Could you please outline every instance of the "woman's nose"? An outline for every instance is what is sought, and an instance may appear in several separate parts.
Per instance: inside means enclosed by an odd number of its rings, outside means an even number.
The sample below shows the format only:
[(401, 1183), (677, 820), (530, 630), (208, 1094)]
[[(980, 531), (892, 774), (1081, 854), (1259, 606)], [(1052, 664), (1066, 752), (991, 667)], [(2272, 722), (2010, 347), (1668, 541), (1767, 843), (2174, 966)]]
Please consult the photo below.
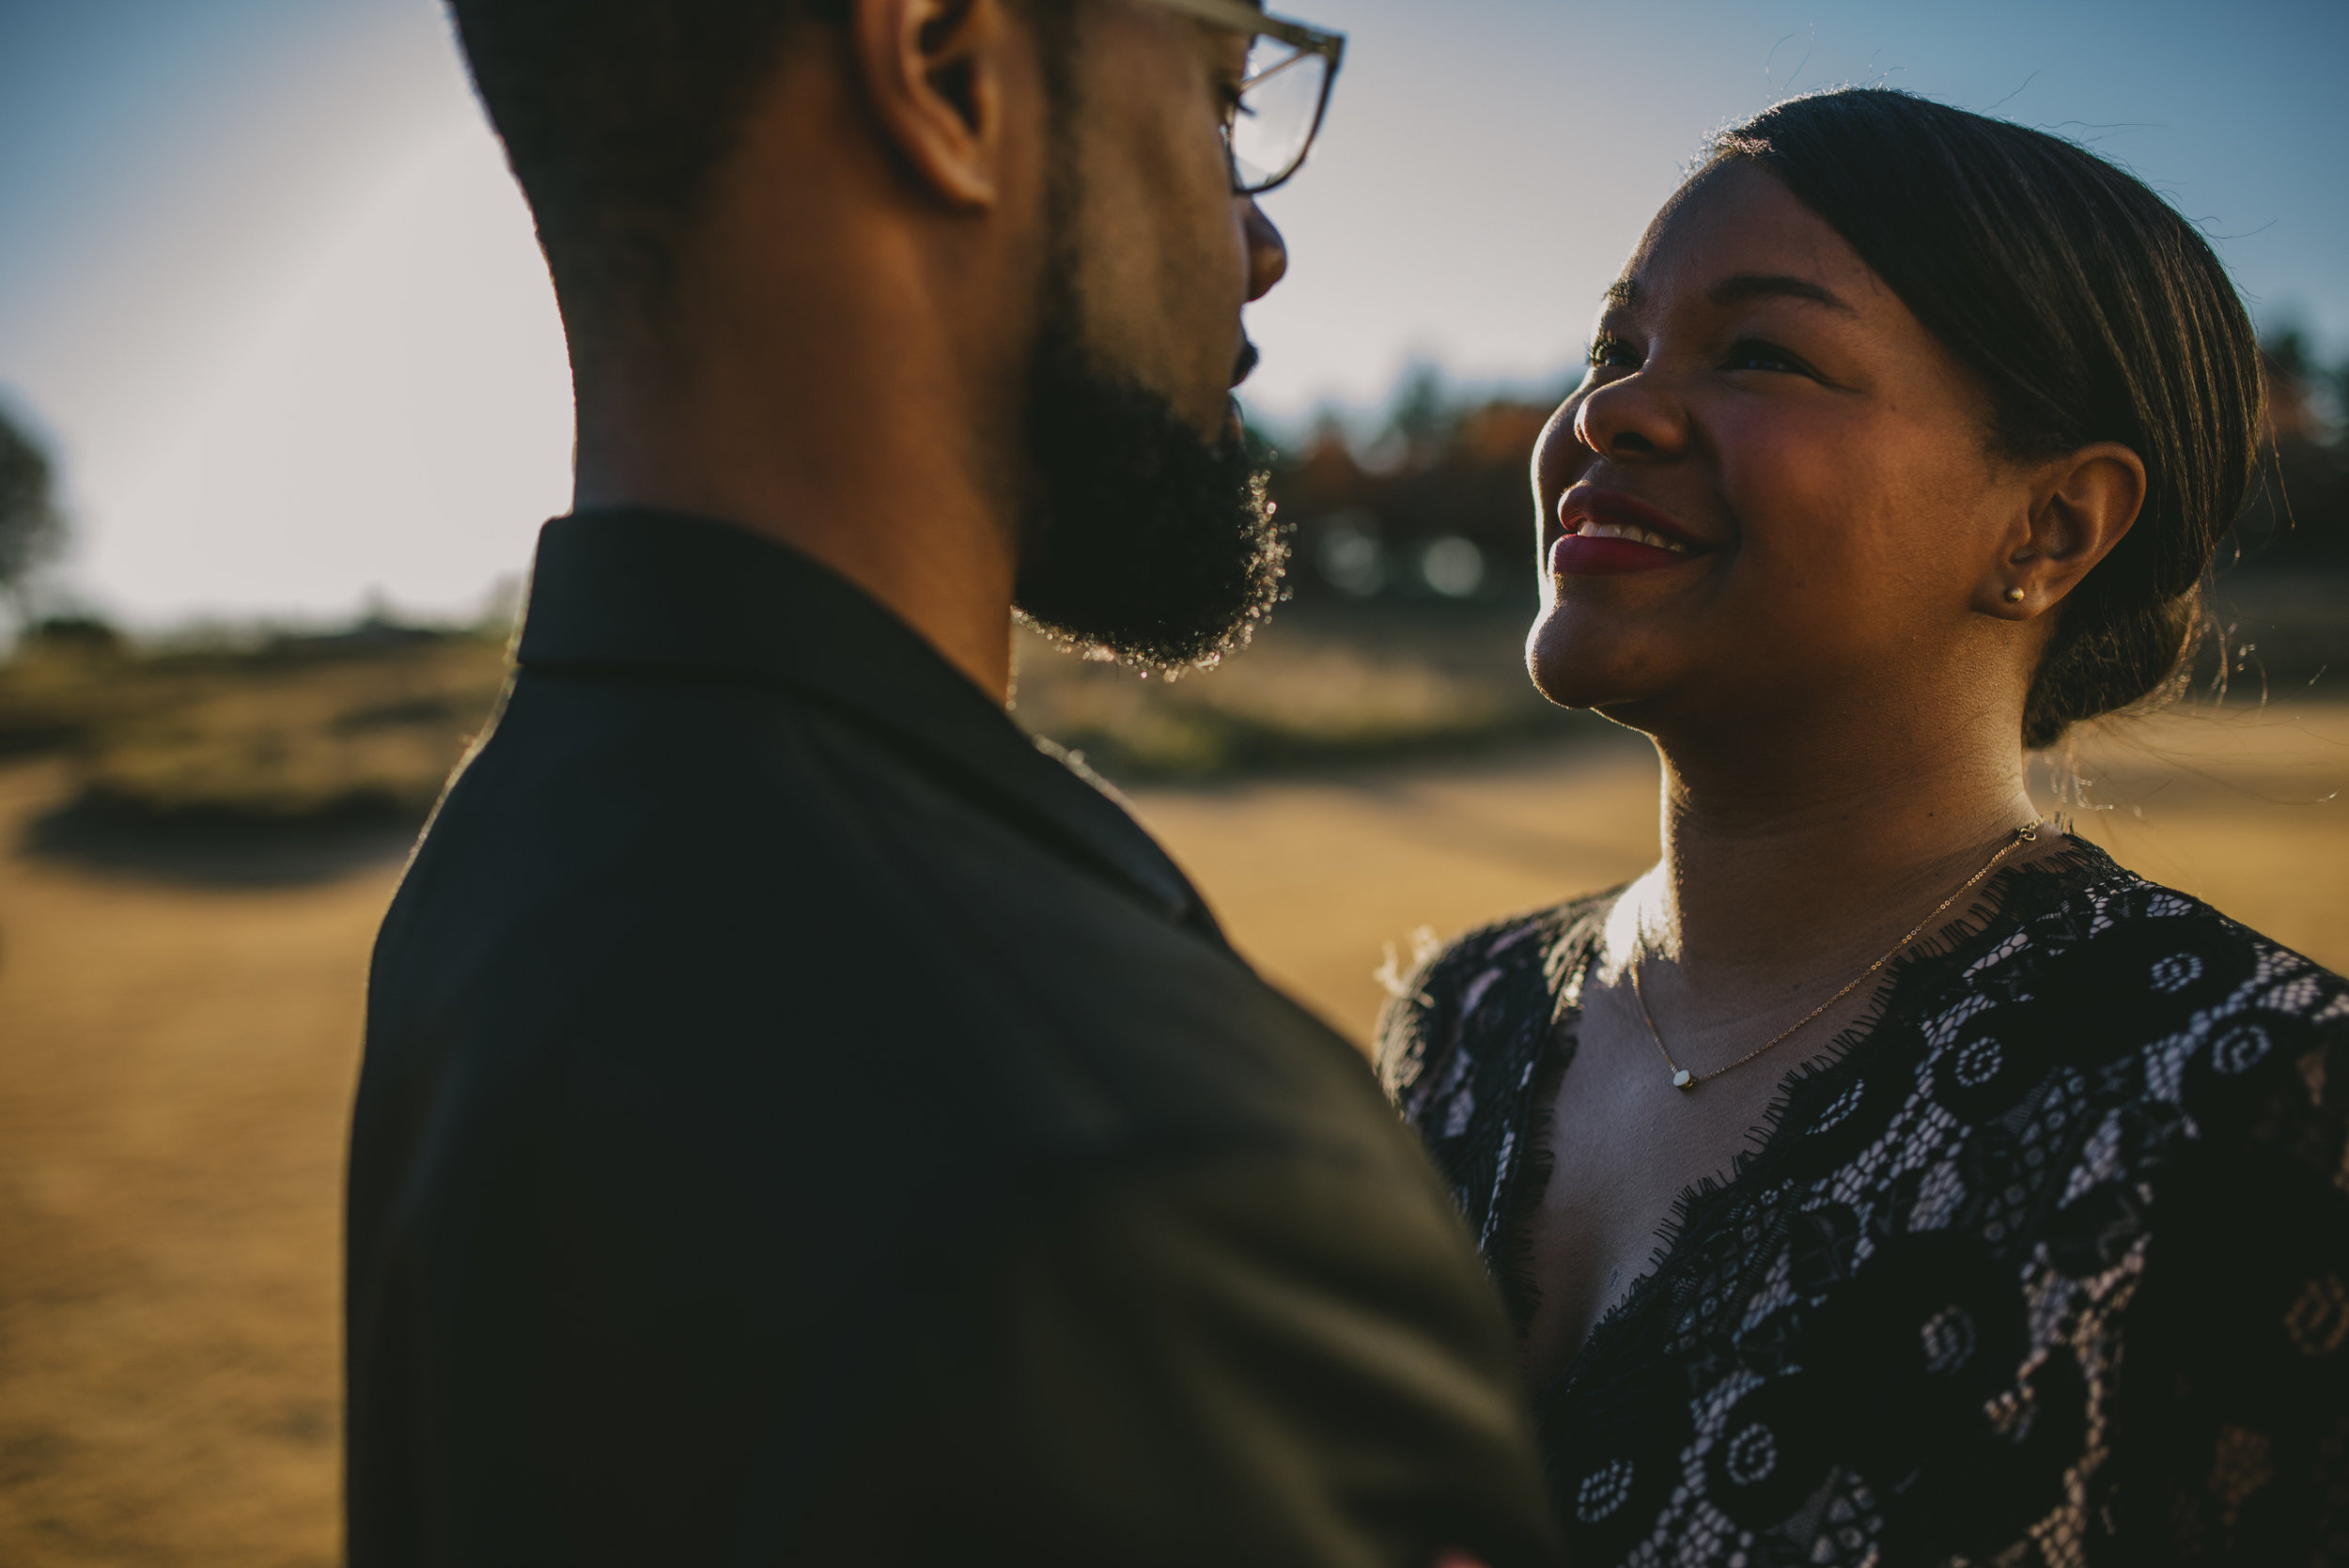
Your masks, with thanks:
[(1578, 442), (1591, 452), (1614, 460), (1634, 462), (1676, 457), (1686, 446), (1686, 412), (1650, 373), (1644, 370), (1600, 385), (1586, 395), (1575, 414), (1574, 427)]
[(1284, 276), (1288, 261), (1284, 241), (1276, 226), (1264, 214), (1252, 197), (1242, 197), (1242, 223), (1249, 273), (1247, 300), (1252, 303), (1263, 297)]

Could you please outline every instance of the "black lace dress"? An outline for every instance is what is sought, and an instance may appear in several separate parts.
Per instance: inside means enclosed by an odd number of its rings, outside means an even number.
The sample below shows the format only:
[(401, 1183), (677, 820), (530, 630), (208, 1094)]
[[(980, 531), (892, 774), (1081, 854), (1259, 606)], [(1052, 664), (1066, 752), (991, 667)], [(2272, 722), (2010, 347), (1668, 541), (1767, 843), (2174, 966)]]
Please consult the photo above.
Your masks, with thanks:
[[(1876, 1022), (1843, 1036), (1830, 1064), (1792, 1074), (1769, 1126), (1726, 1181), (1685, 1194), (1655, 1265), (1535, 1400), (1556, 1503), (1579, 1568), (1618, 1564), (2303, 1564), (2349, 1560), (2349, 983), (2077, 842), (2058, 856), (2000, 875), (1995, 916), (1951, 931), (1894, 967)], [(1444, 1172), (1521, 1320), (1532, 1305), (1522, 1228), (1545, 1179), (1546, 1109), (1575, 1048), (1576, 1001), (1610, 894), (1473, 932), (1422, 969), (1382, 1026), (1381, 1073)]]

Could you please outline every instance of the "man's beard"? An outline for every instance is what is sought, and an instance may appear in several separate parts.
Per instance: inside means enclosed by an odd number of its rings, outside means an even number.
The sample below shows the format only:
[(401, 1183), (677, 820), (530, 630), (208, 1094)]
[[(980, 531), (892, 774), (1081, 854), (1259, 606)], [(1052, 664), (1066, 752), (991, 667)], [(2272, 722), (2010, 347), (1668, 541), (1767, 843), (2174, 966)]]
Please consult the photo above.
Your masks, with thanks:
[(1281, 596), (1288, 545), (1266, 498), (1266, 482), (1237, 428), (1210, 441), (1183, 420), (1165, 396), (1106, 369), (1087, 349), (1066, 269), (1056, 269), (1033, 367), (1026, 417), (1034, 491), (1027, 516), (1014, 603), (1022, 619), (1060, 642), (1107, 653), (1130, 665), (1169, 672), (1213, 663), (1249, 639)]

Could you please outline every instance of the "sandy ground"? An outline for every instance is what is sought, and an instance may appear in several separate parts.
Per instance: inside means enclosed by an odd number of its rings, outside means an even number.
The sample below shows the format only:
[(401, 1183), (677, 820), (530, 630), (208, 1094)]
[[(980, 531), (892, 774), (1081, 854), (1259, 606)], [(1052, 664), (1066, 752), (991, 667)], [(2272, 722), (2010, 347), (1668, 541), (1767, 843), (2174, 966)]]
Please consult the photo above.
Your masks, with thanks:
[[(1385, 994), (1373, 978), (1385, 944), (1408, 954), (1410, 933), (1423, 927), (1446, 937), (1496, 917), (1624, 880), (1654, 862), (1657, 782), (1653, 753), (1641, 738), (1619, 732), (1571, 752), (1137, 795), (1134, 803), (1213, 901), (1237, 944), (1268, 974), (1354, 1038), (1367, 1039)], [(2034, 797), (2136, 871), (2190, 893), (2337, 970), (2349, 970), (2349, 705), (2242, 711), (2181, 711), (2117, 725), (2108, 737), (2084, 744), (2069, 773), (2085, 787), (2086, 805), (2062, 802), (2045, 765), (2034, 780)]]
[[(365, 954), (397, 869), (384, 858), (250, 866), (16, 857), (0, 860), (0, 1565), (304, 1565), (335, 1561), (338, 1209), (344, 1118), (355, 1067)], [(1135, 805), (1207, 890), (1238, 941), (1266, 970), (1358, 1039), (1366, 1036), (1383, 993), (1372, 977), (1385, 943), (1407, 949), (1415, 927), (1443, 932), (1630, 876), (1654, 850), (1654, 768), (1644, 747), (1628, 737), (1567, 752), (1137, 794)], [(2325, 797), (2349, 788), (2349, 707), (2161, 721), (2091, 753), (2083, 768), (2105, 810), (2081, 814), (2084, 829), (2147, 874), (2184, 886), (2338, 968), (2349, 968), (2349, 803)], [(55, 799), (60, 779), (46, 765), (0, 770), (0, 844)]]

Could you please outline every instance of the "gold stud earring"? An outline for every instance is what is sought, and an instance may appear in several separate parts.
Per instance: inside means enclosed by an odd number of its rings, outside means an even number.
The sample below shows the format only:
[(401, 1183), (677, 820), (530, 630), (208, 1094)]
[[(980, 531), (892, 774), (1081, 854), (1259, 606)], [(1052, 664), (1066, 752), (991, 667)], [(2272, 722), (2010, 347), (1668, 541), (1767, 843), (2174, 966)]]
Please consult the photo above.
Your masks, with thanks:
[(2020, 604), (2026, 598), (2026, 590), (2018, 585), (2007, 588), (2003, 596), (2007, 602)]

